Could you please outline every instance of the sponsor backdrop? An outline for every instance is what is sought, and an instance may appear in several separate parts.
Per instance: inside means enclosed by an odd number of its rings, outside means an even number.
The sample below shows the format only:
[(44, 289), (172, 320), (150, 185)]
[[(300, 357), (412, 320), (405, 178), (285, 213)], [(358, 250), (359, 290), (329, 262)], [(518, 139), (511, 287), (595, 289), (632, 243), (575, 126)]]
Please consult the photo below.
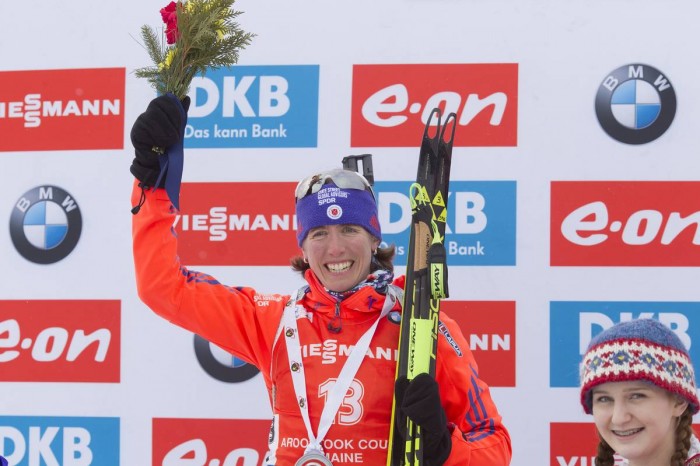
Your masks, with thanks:
[[(313, 170), (338, 166), (345, 155), (373, 153), (380, 214), (386, 241), (397, 245), (399, 271), (404, 271), (409, 220), (408, 186), (415, 174), (419, 141), (427, 115), (435, 105), (457, 113), (447, 240), (451, 295), (443, 307), (460, 323), (513, 438), (513, 465), (591, 466), (595, 440), (594, 426), (578, 405), (577, 374), (581, 354), (592, 336), (618, 321), (644, 317), (658, 318), (677, 332), (698, 362), (700, 331), (700, 193), (698, 60), (682, 51), (700, 39), (694, 20), (700, 9), (692, 0), (677, 1), (672, 8), (647, 0), (571, 4), (552, 0), (477, 2), (394, 0), (339, 3), (237, 0), (242, 27), (258, 35), (236, 66), (197, 77), (192, 84), (181, 213), (177, 220), (183, 262), (228, 284), (248, 284), (263, 293), (286, 292), (300, 283), (287, 261), (297, 252), (292, 194), (295, 183)], [(166, 1), (126, 0), (118, 4), (80, 0), (58, 3), (27, 0), (0, 3), (0, 224), (0, 262), (7, 275), (0, 285), (0, 453), (13, 465), (261, 465), (271, 412), (259, 371), (154, 315), (136, 297), (130, 246), (130, 125), (155, 95), (148, 82), (134, 78), (134, 69), (151, 64), (139, 37), (142, 24), (161, 27), (159, 11)]]

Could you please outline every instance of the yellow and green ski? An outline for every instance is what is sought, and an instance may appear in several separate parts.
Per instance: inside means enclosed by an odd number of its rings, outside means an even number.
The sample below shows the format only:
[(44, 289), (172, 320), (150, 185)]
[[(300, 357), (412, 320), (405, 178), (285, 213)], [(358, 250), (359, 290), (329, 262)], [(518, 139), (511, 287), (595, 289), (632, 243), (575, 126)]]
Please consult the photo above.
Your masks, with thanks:
[[(435, 374), (439, 313), (441, 300), (448, 297), (447, 256), (444, 243), (446, 227), (448, 194), (453, 140), (456, 127), (456, 114), (450, 113), (443, 122), (441, 110), (435, 107), (431, 113), (426, 124), (420, 149), (416, 181), (410, 185), (409, 193), (412, 215), (407, 261), (405, 285), (396, 378), (403, 376), (410, 380), (421, 373)], [(408, 419), (404, 424), (394, 400), (392, 411), (392, 428), (390, 433), (387, 466), (424, 466), (421, 429)]]

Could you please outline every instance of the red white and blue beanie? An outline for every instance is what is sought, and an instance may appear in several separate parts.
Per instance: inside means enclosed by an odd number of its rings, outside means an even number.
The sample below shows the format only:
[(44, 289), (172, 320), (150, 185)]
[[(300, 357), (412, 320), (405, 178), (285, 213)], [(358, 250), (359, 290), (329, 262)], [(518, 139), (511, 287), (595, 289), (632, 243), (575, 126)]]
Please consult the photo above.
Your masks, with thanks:
[(604, 383), (642, 380), (653, 384), (687, 400), (693, 414), (697, 413), (700, 407), (698, 400), (693, 366), (686, 348), (675, 333), (657, 320), (649, 319), (638, 319), (617, 324), (604, 331), (592, 339), (584, 356), (581, 369), (581, 403), (587, 415), (592, 413), (592, 389), (596, 386)]
[(352, 224), (361, 226), (377, 239), (381, 240), (381, 230), (378, 218), (377, 205), (370, 191), (365, 190), (340, 188), (330, 181), (322, 187), (318, 192), (310, 194), (296, 201), (297, 233), (298, 246), (301, 246), (309, 231), (314, 228), (331, 225)]

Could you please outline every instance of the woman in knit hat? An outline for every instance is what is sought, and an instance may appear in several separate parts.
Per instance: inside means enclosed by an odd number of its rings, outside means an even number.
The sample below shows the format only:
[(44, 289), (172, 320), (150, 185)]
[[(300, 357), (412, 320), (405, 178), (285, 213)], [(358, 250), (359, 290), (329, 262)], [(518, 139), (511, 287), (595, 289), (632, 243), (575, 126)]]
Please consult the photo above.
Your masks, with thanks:
[[(581, 371), (581, 403), (586, 413), (593, 415), (600, 439), (596, 459), (596, 466), (628, 465), (633, 466), (681, 466), (700, 465), (700, 443), (692, 430), (692, 417), (699, 409), (693, 366), (687, 350), (676, 334), (660, 322), (649, 318), (620, 323), (604, 331), (592, 339), (584, 356)], [(614, 461), (614, 454), (623, 457), (623, 463)]]
[[(136, 178), (131, 205), (138, 205), (133, 220), (134, 257), (139, 295), (148, 306), (169, 321), (187, 329), (259, 368), (264, 378), (274, 414), (264, 466), (387, 465), (400, 322), (402, 277), (394, 279), (392, 259), (395, 249), (380, 247), (382, 238), (375, 195), (367, 180), (354, 171), (339, 169), (317, 172), (298, 183), (295, 194), (299, 256), (292, 260), (292, 268), (303, 273), (304, 285), (288, 294), (265, 294), (246, 286), (225, 286), (209, 276), (188, 269), (177, 260), (177, 237), (171, 231), (176, 212), (166, 189), (160, 189), (158, 153), (181, 140), (187, 105), (163, 96), (156, 98), (134, 124), (131, 135), (137, 153), (130, 171)], [(397, 388), (398, 411), (419, 425), (426, 466), (451, 465), (506, 466), (511, 456), (510, 439), (485, 383), (478, 378), (478, 368), (467, 342), (453, 320), (441, 313), (442, 329), (438, 339), (436, 376), (421, 374)]]

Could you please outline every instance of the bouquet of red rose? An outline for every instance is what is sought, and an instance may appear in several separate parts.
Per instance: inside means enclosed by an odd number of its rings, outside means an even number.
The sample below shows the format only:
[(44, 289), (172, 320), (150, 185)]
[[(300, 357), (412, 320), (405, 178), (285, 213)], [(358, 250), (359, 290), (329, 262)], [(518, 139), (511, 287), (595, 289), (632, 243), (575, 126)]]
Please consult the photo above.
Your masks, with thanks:
[(158, 93), (176, 101), (181, 115), (180, 141), (166, 148), (155, 147), (151, 150), (157, 154), (160, 170), (155, 186), (161, 186), (161, 178), (165, 178), (163, 184), (175, 208), (179, 209), (179, 195), (184, 159), (184, 134), (187, 117), (187, 110), (184, 106), (192, 79), (199, 73), (205, 74), (207, 70), (230, 66), (238, 62), (238, 51), (249, 44), (254, 35), (242, 31), (234, 20), (242, 12), (234, 11), (231, 7), (235, 0), (183, 0), (171, 3), (160, 11), (165, 25), (166, 45), (149, 26), (142, 26), (142, 36), (149, 54), (156, 66), (136, 69), (136, 77), (146, 78), (154, 87)]
[(243, 31), (234, 20), (242, 13), (231, 8), (235, 0), (184, 0), (170, 3), (160, 11), (165, 27), (166, 44), (151, 27), (144, 25), (141, 30), (145, 46), (155, 66), (136, 69), (136, 77), (146, 78), (154, 87), (159, 94), (172, 93), (181, 100), (186, 96), (193, 77), (199, 73), (204, 74), (206, 70), (230, 66), (238, 62), (239, 50), (249, 45), (254, 35)]

